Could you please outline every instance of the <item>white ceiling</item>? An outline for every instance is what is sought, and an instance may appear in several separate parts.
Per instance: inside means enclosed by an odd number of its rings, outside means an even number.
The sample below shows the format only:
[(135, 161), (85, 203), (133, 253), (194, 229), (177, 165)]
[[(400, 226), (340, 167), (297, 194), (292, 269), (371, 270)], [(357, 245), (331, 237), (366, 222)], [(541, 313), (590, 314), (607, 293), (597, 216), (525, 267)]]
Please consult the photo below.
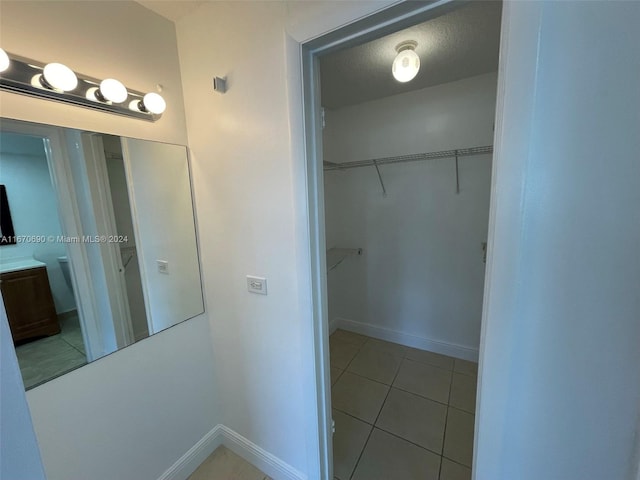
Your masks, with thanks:
[[(478, 0), (429, 21), (352, 48), (332, 53), (320, 59), (321, 73), (322, 103), (324, 107), (333, 109), (457, 80), (498, 70), (498, 62), (501, 10), (502, 2)], [(420, 55), (421, 67), (417, 77), (405, 84), (396, 81), (391, 74), (391, 66), (396, 54), (395, 46), (406, 40), (415, 40), (418, 44), (416, 51)]]
[(179, 20), (206, 2), (205, 1), (183, 0), (135, 0), (140, 4), (146, 8), (174, 22)]

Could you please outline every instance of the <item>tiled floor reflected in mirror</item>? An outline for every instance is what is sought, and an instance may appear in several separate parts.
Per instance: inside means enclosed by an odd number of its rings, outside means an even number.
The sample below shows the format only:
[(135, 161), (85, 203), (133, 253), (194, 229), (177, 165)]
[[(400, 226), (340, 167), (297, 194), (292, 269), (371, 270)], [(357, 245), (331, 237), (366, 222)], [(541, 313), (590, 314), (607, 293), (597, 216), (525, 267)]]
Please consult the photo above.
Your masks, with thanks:
[(87, 362), (78, 315), (74, 312), (59, 317), (61, 330), (59, 334), (25, 343), (16, 347), (16, 352), (25, 387), (29, 389), (86, 364)]

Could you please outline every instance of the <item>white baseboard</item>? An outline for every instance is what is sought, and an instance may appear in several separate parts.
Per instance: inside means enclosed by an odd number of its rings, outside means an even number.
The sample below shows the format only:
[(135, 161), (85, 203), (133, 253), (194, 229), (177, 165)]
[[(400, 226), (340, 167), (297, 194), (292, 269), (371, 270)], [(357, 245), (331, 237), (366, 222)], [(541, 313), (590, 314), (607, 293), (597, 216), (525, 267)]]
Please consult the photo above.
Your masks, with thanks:
[(247, 439), (236, 432), (220, 424), (223, 439), (221, 443), (232, 451), (246, 460), (275, 480), (306, 480), (307, 476), (301, 472)]
[(222, 440), (221, 423), (210, 431), (192, 447), (166, 471), (160, 476), (158, 480), (186, 480), (208, 456), (222, 444)]
[(78, 317), (77, 309), (72, 309), (64, 312), (58, 313), (57, 312), (57, 316), (58, 320), (63, 321), (69, 318), (76, 317)]
[(431, 339), (386, 328), (343, 318), (335, 318), (330, 323), (330, 332), (332, 332), (331, 328), (339, 328), (383, 340), (400, 344), (406, 346), (426, 350), (456, 358), (478, 362), (479, 354), (479, 350), (454, 344), (437, 341)]
[(191, 448), (166, 471), (157, 480), (186, 480), (208, 456), (216, 450), (222, 444), (275, 480), (306, 480), (307, 476), (226, 426), (218, 424)]
[(337, 319), (337, 318), (329, 322), (329, 335), (333, 334), (339, 327), (339, 323), (340, 319)]

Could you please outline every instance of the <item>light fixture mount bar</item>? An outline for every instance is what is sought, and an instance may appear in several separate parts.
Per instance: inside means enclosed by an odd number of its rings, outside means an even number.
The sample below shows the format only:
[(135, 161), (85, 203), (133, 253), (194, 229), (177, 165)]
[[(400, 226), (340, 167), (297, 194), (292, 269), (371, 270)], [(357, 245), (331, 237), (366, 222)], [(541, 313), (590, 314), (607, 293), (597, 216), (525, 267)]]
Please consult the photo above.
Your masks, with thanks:
[(6, 52), (10, 60), (10, 68), (0, 73), (0, 90), (36, 97), (89, 108), (119, 115), (150, 121), (156, 121), (162, 116), (140, 109), (145, 93), (127, 88), (128, 97), (123, 103), (117, 104), (107, 101), (98, 93), (101, 81), (85, 75), (74, 72), (78, 80), (77, 87), (70, 91), (65, 92), (47, 87), (47, 83), (42, 76), (45, 64)]

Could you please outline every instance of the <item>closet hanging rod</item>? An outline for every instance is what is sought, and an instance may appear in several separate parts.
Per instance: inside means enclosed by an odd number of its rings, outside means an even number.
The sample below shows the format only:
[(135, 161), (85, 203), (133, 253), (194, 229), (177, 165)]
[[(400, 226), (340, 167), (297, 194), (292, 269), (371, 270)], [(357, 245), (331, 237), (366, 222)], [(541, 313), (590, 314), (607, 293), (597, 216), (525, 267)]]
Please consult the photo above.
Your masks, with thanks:
[(437, 152), (423, 153), (367, 160), (354, 161), (341, 163), (324, 162), (324, 171), (333, 170), (339, 170), (362, 167), (399, 163), (446, 158), (451, 158), (476, 155), (487, 154), (493, 153), (493, 145), (476, 147), (439, 151)]

